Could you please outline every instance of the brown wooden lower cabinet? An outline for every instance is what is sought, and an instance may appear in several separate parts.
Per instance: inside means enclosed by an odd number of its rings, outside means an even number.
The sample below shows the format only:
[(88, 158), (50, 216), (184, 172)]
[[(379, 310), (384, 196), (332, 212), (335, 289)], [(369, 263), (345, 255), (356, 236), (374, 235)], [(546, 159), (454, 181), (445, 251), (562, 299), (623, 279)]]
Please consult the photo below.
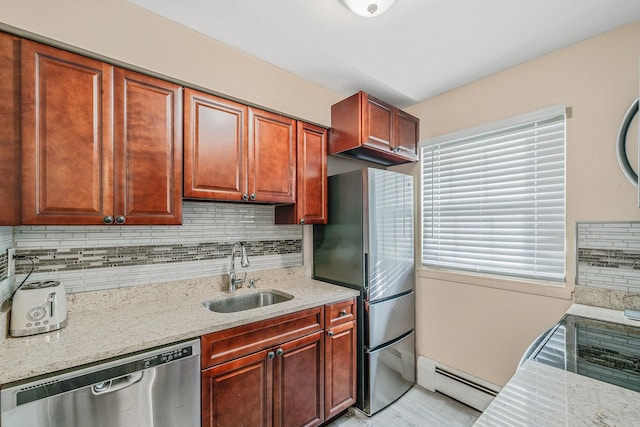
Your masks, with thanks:
[(325, 348), (325, 420), (329, 420), (356, 403), (356, 383), (357, 367), (356, 353), (357, 349), (356, 334), (356, 300), (352, 299), (325, 306), (325, 325), (326, 329)]
[[(320, 425), (355, 403), (355, 299), (330, 305), (318, 307), (202, 336), (202, 427), (225, 426), (310, 427)], [(332, 329), (324, 330), (325, 319)]]

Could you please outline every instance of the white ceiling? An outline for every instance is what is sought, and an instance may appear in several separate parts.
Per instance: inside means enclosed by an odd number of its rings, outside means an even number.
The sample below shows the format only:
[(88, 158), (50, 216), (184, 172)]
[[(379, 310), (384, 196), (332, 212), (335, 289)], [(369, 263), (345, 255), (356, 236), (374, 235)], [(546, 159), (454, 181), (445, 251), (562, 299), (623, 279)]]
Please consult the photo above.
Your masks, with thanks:
[(388, 12), (375, 18), (363, 18), (352, 13), (338, 0), (128, 0), (133, 3), (266, 61), (274, 65), (347, 96), (361, 89), (401, 107), (408, 106), (502, 70), (620, 26), (640, 19), (640, 0), (398, 0)]

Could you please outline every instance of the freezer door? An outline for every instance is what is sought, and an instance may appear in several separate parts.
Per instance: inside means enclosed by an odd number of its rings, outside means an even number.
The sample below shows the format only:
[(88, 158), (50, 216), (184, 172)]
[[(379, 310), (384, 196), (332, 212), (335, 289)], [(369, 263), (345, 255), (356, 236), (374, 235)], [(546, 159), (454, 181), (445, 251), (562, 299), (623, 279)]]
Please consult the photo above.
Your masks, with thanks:
[(415, 328), (415, 293), (411, 291), (408, 293), (394, 298), (381, 301), (370, 302), (364, 301), (365, 327), (365, 331), (364, 344), (366, 348), (373, 349), (395, 339), (400, 336), (405, 334)]
[(401, 339), (377, 350), (365, 353), (365, 364), (364, 373), (366, 381), (365, 388), (363, 411), (369, 415), (376, 413), (396, 400), (412, 387), (415, 383), (415, 333), (412, 331)]
[(366, 245), (368, 249), (368, 284), (367, 299), (372, 301), (403, 293), (414, 288), (415, 279), (414, 264), (413, 191), (413, 177), (408, 175), (384, 170), (368, 169), (368, 189), (366, 193), (368, 199), (365, 203), (368, 219), (368, 241)]

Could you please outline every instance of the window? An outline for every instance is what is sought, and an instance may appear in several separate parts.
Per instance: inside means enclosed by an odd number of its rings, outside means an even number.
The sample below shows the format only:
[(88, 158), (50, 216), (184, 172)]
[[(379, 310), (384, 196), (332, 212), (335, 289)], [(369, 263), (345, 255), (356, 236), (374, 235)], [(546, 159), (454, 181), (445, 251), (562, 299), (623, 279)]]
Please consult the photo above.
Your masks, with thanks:
[(439, 137), (422, 146), (423, 219), (422, 226), (422, 266), (558, 282), (564, 282), (565, 269), (565, 106), (557, 106), (483, 126)]

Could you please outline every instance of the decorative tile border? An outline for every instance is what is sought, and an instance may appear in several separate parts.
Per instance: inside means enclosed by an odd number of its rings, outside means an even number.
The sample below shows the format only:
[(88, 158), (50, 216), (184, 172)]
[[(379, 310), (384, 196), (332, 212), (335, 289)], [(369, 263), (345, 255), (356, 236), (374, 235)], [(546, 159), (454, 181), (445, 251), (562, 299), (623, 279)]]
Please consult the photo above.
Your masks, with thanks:
[(640, 270), (640, 251), (625, 251), (617, 249), (604, 249), (578, 248), (577, 256), (577, 260), (580, 265), (594, 267), (598, 267), (622, 269)]
[[(230, 258), (232, 243), (224, 242), (205, 242), (191, 245), (184, 245), (180, 244), (164, 245), (123, 246), (80, 248), (18, 250), (15, 255), (34, 259), (34, 273), (55, 272), (159, 264), (190, 262)], [(277, 255), (302, 254), (302, 239), (293, 240), (270, 240), (250, 242), (244, 242), (249, 257)], [(31, 269), (31, 260), (17, 258), (16, 263), (16, 274), (27, 274)]]

